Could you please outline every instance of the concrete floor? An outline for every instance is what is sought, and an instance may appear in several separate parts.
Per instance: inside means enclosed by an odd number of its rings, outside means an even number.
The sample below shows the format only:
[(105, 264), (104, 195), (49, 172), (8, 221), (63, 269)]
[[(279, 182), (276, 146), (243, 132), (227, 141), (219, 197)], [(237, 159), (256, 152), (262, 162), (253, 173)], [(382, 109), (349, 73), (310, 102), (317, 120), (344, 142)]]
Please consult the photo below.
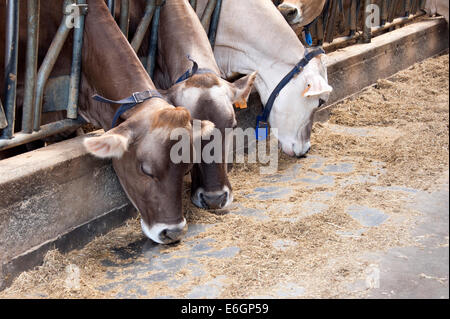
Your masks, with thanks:
[[(349, 294), (371, 298), (449, 298), (448, 280), (449, 276), (449, 190), (447, 173), (443, 183), (437, 184), (437, 190), (429, 193), (406, 187), (392, 186), (382, 189), (378, 186), (373, 186), (375, 191), (389, 191), (395, 193), (399, 200), (404, 201), (404, 205), (422, 213), (410, 231), (414, 239), (420, 245), (390, 249), (386, 252), (366, 253), (359, 259), (371, 265), (366, 270), (366, 278), (346, 284)], [(128, 262), (124, 264), (106, 260), (102, 260), (102, 265), (107, 267), (107, 277), (110, 283), (96, 287), (101, 291), (114, 294), (118, 298), (136, 298), (155, 297), (147, 294), (147, 289), (156, 283), (166, 283), (169, 289), (176, 289), (186, 284), (198, 281), (209, 275), (200, 260), (204, 258), (215, 258), (230, 262), (241, 252), (238, 246), (230, 246), (217, 251), (211, 246), (216, 240), (211, 237), (199, 240), (195, 237), (214, 225), (193, 224), (189, 226), (189, 233), (184, 241), (185, 249), (171, 253), (163, 253), (160, 246), (144, 239), (114, 251), (114, 257)], [(282, 173), (267, 177), (262, 177), (263, 181), (270, 181), (272, 186), (255, 188), (254, 192), (245, 196), (264, 205), (273, 205), (267, 201), (275, 199), (286, 199), (300, 183), (305, 187), (316, 188), (327, 186), (345, 185), (361, 181), (374, 182), (380, 174), (384, 174), (381, 163), (374, 163), (372, 172), (335, 181), (340, 174), (350, 174), (354, 165), (348, 161), (324, 166), (328, 159), (316, 157), (310, 166), (320, 170), (322, 174), (308, 172), (308, 168), (301, 164), (293, 165)], [(383, 225), (390, 218), (389, 214), (377, 209), (360, 205), (355, 205), (347, 207), (347, 214), (360, 223), (360, 228), (350, 231), (337, 231), (338, 236), (356, 238), (371, 228)], [(195, 286), (185, 295), (164, 295), (157, 298), (185, 297), (190, 298), (219, 298), (227, 289), (227, 276), (214, 274), (214, 279)], [(299, 282), (285, 282), (265, 290), (265, 294), (249, 296), (251, 298), (295, 298), (308, 297), (308, 292)], [(328, 208), (328, 204), (337, 194), (331, 191), (318, 191), (313, 200), (302, 203), (302, 214), (295, 217), (290, 216), (285, 219), (294, 222), (306, 217), (323, 212)], [(236, 203), (230, 213), (248, 217), (260, 221), (270, 220), (270, 215), (263, 209), (248, 208)], [(274, 249), (285, 250), (298, 244), (293, 241), (279, 239), (272, 243)], [(284, 200), (280, 205), (280, 214), (291, 209), (289, 202)], [(187, 274), (181, 279), (175, 275), (182, 270), (187, 270)], [(297, 185), (292, 187), (276, 186), (279, 182)]]

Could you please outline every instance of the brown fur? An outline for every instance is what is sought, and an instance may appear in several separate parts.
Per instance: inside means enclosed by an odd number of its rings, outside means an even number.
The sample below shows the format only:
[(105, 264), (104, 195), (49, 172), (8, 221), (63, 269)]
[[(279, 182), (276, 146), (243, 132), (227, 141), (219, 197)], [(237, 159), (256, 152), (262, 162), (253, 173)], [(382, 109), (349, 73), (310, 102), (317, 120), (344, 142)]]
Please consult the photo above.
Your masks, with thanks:
[(178, 107), (174, 109), (164, 109), (159, 111), (152, 116), (152, 124), (151, 126), (152, 130), (159, 128), (167, 128), (171, 129), (183, 127), (187, 127), (191, 120), (191, 117), (189, 112), (186, 108), (182, 107)]
[(216, 75), (215, 75), (207, 73), (205, 74), (198, 74), (194, 75), (185, 82), (185, 87), (188, 88), (194, 87), (197, 88), (209, 89), (215, 86), (219, 86), (221, 84), (220, 83)]

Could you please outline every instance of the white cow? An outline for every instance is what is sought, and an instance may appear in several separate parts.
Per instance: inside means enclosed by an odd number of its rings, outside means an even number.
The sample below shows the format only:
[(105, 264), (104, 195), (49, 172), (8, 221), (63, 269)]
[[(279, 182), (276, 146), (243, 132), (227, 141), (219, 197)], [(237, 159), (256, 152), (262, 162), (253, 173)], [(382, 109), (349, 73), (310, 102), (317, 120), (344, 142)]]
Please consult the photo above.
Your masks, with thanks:
[[(262, 102), (265, 106), (273, 90), (279, 83), (305, 55), (305, 49), (293, 30), (286, 22), (271, 0), (228, 0), (223, 3), (214, 52), (219, 67), (223, 76), (229, 77), (236, 73), (245, 74), (250, 74), (257, 71), (255, 86), (261, 98)], [(294, 78), (280, 93), (274, 104), (269, 120), (270, 125), (278, 131), (276, 135), (285, 153), (291, 156), (304, 156), (311, 147), (310, 138), (314, 113), (320, 105), (328, 100), (332, 88), (328, 83), (325, 56), (322, 54), (310, 62), (299, 75)], [(208, 0), (198, 0), (197, 12), (201, 17)]]

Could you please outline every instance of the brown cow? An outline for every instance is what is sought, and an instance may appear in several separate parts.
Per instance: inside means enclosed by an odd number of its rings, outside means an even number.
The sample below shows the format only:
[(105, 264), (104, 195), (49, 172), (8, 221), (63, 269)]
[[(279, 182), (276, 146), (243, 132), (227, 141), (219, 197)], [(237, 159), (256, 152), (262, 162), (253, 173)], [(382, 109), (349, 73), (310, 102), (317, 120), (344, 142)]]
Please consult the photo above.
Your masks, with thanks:
[(316, 17), (320, 15), (324, 7), (326, 0), (284, 0), (282, 1), (275, 1), (278, 6), (278, 8), (289, 24), (299, 24), (299, 26), (304, 26), (310, 24)]
[[(161, 11), (159, 34), (158, 64), (163, 71), (155, 73), (155, 81), (159, 87), (169, 88), (165, 93), (172, 103), (179, 105), (183, 105), (190, 111), (193, 118), (203, 120), (210, 120), (221, 131), (222, 143), (221, 162), (206, 163), (202, 158), (202, 164), (195, 164), (191, 172), (192, 178), (192, 202), (197, 206), (203, 208), (219, 209), (225, 207), (233, 201), (232, 188), (227, 175), (227, 166), (226, 162), (227, 152), (225, 141), (227, 128), (233, 128), (237, 126), (233, 103), (246, 103), (256, 76), (255, 72), (243, 78), (233, 84), (222, 79), (209, 41), (206, 33), (195, 12), (187, 0), (167, 0)], [(175, 84), (184, 73), (192, 68), (192, 62), (187, 59), (187, 54), (197, 63), (200, 70), (206, 70), (207, 73), (198, 73), (192, 76), (185, 81)]]
[[(89, 12), (86, 18), (83, 52), (83, 67), (80, 100), (80, 114), (88, 121), (108, 132), (102, 136), (86, 138), (84, 143), (89, 152), (101, 158), (112, 158), (114, 168), (125, 191), (132, 202), (141, 214), (142, 229), (147, 236), (156, 242), (165, 244), (177, 241), (183, 236), (186, 230), (186, 221), (183, 216), (182, 207), (182, 196), (183, 178), (192, 166), (188, 163), (174, 164), (169, 157), (171, 147), (176, 142), (169, 139), (172, 129), (183, 128), (192, 142), (192, 127), (190, 113), (182, 107), (176, 108), (159, 98), (150, 99), (123, 114), (120, 125), (111, 130), (111, 123), (118, 106), (97, 102), (91, 99), (94, 92), (113, 100), (119, 100), (129, 96), (134, 92), (156, 89), (135, 53), (111, 16), (103, 0), (88, 0)], [(45, 52), (62, 19), (62, 0), (58, 1), (41, 1), (41, 18), (39, 47), (40, 53)], [(53, 74), (68, 74), (70, 69), (71, 47), (69, 40), (61, 54)], [(207, 134), (213, 124), (206, 121), (202, 123), (203, 133)], [(26, 36), (20, 31), (20, 47), (25, 48)], [(23, 82), (23, 69), (19, 71), (19, 87)], [(0, 16), (5, 13), (4, 1), (0, 6)], [(22, 0), (20, 4), (23, 12), (27, 1)], [(25, 24), (26, 20), (21, 18), (21, 23)], [(4, 53), (4, 48), (0, 48), (0, 52)], [(20, 61), (24, 61), (22, 52)], [(21, 26), (21, 30), (25, 29), (25, 25)]]

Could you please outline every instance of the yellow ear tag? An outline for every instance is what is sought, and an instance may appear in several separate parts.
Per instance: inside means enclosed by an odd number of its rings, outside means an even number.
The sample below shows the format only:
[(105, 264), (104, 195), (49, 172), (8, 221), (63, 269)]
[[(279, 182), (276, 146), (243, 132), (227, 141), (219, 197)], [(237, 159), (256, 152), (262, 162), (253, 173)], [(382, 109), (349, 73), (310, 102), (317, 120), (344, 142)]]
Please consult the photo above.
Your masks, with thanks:
[(306, 93), (310, 90), (311, 86), (309, 83), (304, 91), (303, 90), (302, 97), (305, 97)]
[(235, 104), (236, 108), (241, 109), (245, 109), (249, 106), (247, 106), (247, 102), (243, 99), (242, 98), (241, 102), (236, 102)]

